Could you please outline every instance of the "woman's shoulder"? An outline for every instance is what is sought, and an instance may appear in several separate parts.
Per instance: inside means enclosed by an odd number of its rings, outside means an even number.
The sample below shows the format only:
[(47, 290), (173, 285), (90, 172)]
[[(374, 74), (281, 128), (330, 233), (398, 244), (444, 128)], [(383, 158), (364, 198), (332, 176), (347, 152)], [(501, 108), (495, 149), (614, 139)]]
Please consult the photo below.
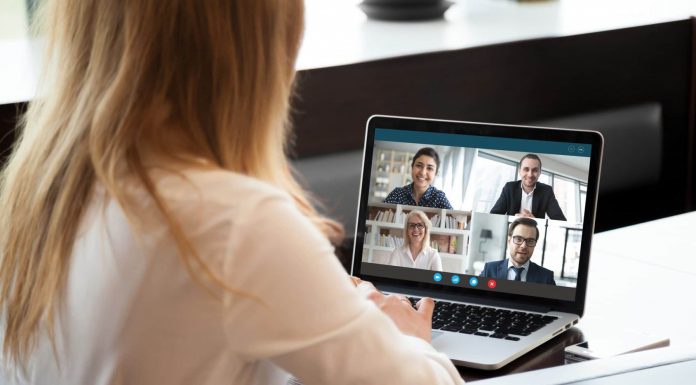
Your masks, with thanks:
[(398, 193), (400, 194), (407, 193), (410, 191), (410, 184), (407, 184), (407, 185), (400, 187), (399, 186), (392, 188), (394, 189), (390, 192), (393, 194)]
[(439, 189), (434, 186), (431, 186), (432, 192), (436, 197), (446, 197), (446, 193), (442, 190)]
[(437, 249), (429, 245), (425, 245), (424, 247), (424, 251), (427, 256), (431, 258), (437, 256), (439, 256), (439, 253)]
[(233, 206), (251, 206), (267, 200), (290, 200), (290, 196), (279, 188), (259, 179), (238, 173), (219, 169), (188, 169), (185, 170), (156, 172), (153, 176), (158, 191), (165, 200), (170, 203), (198, 201), (208, 205)]
[(393, 188), (384, 200), (385, 203), (405, 203), (405, 201), (410, 195), (410, 191), (409, 189), (410, 185), (405, 185), (407, 186)]
[(431, 186), (430, 198), (429, 199), (431, 207), (443, 208), (448, 209), (452, 209), (452, 206), (447, 197), (446, 193), (442, 190), (440, 190), (433, 186)]
[(398, 255), (406, 253), (407, 249), (408, 251), (408, 247), (406, 244), (402, 244), (395, 247), (394, 248), (391, 253), (393, 255)]

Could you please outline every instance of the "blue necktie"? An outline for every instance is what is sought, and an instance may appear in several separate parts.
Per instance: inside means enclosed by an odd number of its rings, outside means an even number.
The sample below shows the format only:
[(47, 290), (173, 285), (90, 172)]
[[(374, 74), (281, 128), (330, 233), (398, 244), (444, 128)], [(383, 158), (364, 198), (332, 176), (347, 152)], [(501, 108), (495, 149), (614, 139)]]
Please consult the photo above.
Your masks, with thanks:
[(524, 269), (524, 267), (511, 267), (515, 272), (515, 276), (514, 280), (517, 281), (521, 281), (521, 278), (522, 272)]

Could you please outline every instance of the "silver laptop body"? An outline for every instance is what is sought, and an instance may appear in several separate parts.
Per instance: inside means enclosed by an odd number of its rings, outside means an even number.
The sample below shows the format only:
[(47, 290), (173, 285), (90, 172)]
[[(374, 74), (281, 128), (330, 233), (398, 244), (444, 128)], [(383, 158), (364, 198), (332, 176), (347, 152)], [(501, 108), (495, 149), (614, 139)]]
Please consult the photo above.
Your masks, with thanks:
[[(591, 131), (533, 127), (376, 115), (368, 119), (352, 266), (352, 274), (369, 281), (384, 292), (404, 294), (415, 299), (426, 296), (438, 301), (433, 319), (433, 346), (450, 357), (456, 365), (490, 370), (500, 368), (573, 326), (583, 314), (603, 146), (602, 134)], [(508, 232), (524, 202), (514, 202), (521, 194), (522, 172), (519, 161), (529, 154), (536, 155), (541, 165), (531, 197), (531, 211), (539, 215), (534, 219), (539, 234), (525, 274), (511, 272), (510, 251), (523, 236), (508, 237)], [(404, 224), (408, 215), (413, 210), (423, 211), (431, 223), (429, 248), (438, 252), (429, 266), (424, 265), (425, 253), (412, 260), (404, 257), (403, 239), (411, 236)], [(423, 187), (424, 179), (417, 169), (435, 158), (425, 148), (435, 151), (439, 161), (436, 174), (418, 203), (413, 191)], [(529, 238), (518, 246), (527, 254)], [(443, 193), (451, 208), (444, 207)], [(519, 281), (512, 279), (517, 274), (523, 277)]]

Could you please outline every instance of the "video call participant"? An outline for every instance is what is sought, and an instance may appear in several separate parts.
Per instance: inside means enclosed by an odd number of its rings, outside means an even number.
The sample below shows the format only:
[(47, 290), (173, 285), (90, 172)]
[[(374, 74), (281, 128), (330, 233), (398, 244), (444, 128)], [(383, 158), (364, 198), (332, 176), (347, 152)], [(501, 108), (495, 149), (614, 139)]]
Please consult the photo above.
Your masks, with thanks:
[(423, 211), (417, 210), (412, 210), (406, 217), (404, 225), (404, 242), (403, 246), (395, 248), (388, 260), (389, 265), (439, 271), (442, 271), (442, 265), (441, 258), (437, 250), (430, 247), (430, 230), (432, 225), (430, 221)]
[(553, 275), (553, 271), (540, 266), (530, 260), (533, 254), (539, 235), (537, 224), (533, 219), (527, 218), (519, 218), (510, 224), (508, 234), (508, 243), (509, 257), (501, 261), (489, 262), (485, 264), (483, 271), (479, 276), (489, 278), (500, 279), (556, 285)]
[(432, 148), (426, 147), (418, 150), (414, 156), (411, 166), (411, 173), (413, 182), (403, 187), (398, 187), (391, 191), (385, 199), (383, 203), (390, 203), (426, 207), (453, 209), (444, 192), (436, 189), (432, 184), (439, 170), (440, 160), (438, 153)]
[(521, 159), (519, 172), (520, 180), (506, 183), (502, 190), (500, 196), (490, 211), (493, 214), (503, 214), (519, 216), (531, 218), (545, 218), (546, 214), (550, 219), (566, 221), (566, 219), (559, 205), (551, 186), (537, 181), (541, 174), (542, 164), (541, 159), (535, 154), (527, 154)]

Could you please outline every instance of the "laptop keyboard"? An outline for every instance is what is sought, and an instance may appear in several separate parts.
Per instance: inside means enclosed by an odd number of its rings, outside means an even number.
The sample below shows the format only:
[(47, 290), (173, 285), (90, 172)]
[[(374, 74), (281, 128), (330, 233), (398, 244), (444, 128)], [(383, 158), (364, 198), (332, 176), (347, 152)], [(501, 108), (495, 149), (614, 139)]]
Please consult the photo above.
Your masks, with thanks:
[[(527, 336), (559, 318), (550, 316), (534, 313), (472, 305), (435, 301), (435, 308), (433, 314), (432, 329), (476, 335), (477, 336), (518, 341), (523, 336)], [(408, 298), (414, 307), (420, 298)]]

